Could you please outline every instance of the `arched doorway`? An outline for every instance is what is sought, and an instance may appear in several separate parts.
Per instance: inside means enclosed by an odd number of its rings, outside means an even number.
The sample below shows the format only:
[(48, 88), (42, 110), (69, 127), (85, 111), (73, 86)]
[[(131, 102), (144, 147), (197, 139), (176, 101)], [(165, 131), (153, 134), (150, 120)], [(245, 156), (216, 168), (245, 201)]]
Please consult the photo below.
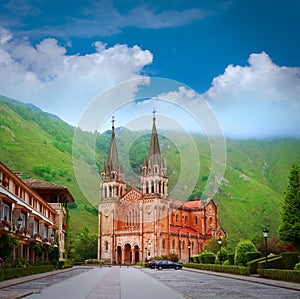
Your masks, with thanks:
[(122, 262), (122, 250), (121, 246), (117, 246), (117, 264), (121, 264)]
[(132, 260), (132, 258), (131, 245), (127, 243), (126, 245), (125, 243), (124, 252), (124, 261), (126, 264), (130, 264)]
[(140, 257), (139, 250), (139, 246), (137, 245), (135, 245), (134, 250), (135, 263), (139, 262), (139, 255)]

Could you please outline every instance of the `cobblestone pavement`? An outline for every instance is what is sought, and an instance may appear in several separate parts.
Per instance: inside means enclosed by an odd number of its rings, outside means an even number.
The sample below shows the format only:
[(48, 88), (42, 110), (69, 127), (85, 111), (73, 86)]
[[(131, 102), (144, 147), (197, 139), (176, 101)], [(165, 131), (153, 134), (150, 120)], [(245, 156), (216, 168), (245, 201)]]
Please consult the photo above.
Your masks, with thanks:
[(293, 299), (300, 298), (300, 291), (293, 290), (259, 283), (239, 280), (227, 277), (223, 277), (205, 274), (201, 272), (197, 272), (184, 270), (163, 270), (161, 271), (144, 268), (140, 270), (162, 282), (177, 292), (190, 299), (197, 299), (202, 298), (217, 299), (222, 298), (226, 299), (243, 298), (255, 298), (266, 299), (270, 298), (275, 299)]
[(28, 295), (39, 292), (46, 287), (67, 279), (85, 272), (90, 271), (90, 268), (85, 268), (74, 268), (68, 271), (64, 271), (60, 273), (53, 275), (48, 275), (44, 277), (24, 282), (13, 285), (0, 289), (0, 299), (6, 299), (21, 298)]
[(279, 281), (275, 281), (254, 277), (238, 276), (204, 271), (190, 270), (165, 270), (159, 271), (146, 268), (122, 267), (103, 268), (91, 267), (75, 267), (68, 270), (55, 271), (51, 274), (46, 273), (3, 282), (0, 283), (0, 299), (11, 299), (24, 297), (42, 299), (58, 299), (62, 298), (67, 299), (137, 299), (154, 299), (178, 298), (197, 299), (202, 298), (217, 299), (221, 298), (228, 299), (242, 298), (279, 299), (293, 299), (300, 298), (300, 284)]

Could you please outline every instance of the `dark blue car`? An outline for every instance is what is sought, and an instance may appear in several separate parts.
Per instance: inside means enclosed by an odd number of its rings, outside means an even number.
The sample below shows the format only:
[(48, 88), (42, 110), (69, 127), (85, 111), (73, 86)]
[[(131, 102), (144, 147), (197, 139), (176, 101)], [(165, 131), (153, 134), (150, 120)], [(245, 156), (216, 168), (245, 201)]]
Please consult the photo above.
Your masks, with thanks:
[(182, 265), (178, 263), (172, 262), (173, 261), (161, 260), (163, 261), (158, 261), (155, 266), (155, 268), (159, 270), (166, 269), (176, 269), (174, 270), (182, 269)]

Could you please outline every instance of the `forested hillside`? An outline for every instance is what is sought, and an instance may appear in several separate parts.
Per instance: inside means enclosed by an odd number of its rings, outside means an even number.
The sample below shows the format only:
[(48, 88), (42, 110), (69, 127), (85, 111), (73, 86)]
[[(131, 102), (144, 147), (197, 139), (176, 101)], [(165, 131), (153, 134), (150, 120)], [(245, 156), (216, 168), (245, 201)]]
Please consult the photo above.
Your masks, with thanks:
[[(18, 102), (3, 98), (0, 102), (0, 159), (14, 171), (21, 171), (24, 178), (34, 177), (67, 186), (75, 197), (76, 203), (71, 205), (71, 228), (74, 233), (84, 226), (88, 227), (91, 232), (97, 233), (97, 201), (99, 197), (98, 183), (99, 179), (99, 172), (107, 156), (110, 138), (110, 131), (95, 136), (96, 133), (80, 132), (86, 146), (91, 148), (89, 141), (96, 139), (96, 164), (89, 153), (94, 149), (82, 147), (79, 154), (83, 157), (81, 167), (88, 169), (93, 182), (86, 181), (87, 188), (92, 194), (83, 194), (76, 179), (73, 168), (72, 151), (74, 128), (51, 114), (46, 113), (31, 105), (25, 105)], [(246, 238), (261, 232), (263, 227), (269, 226), (271, 234), (276, 234), (280, 221), (281, 204), (287, 180), (287, 176), (292, 163), (300, 163), (300, 140), (292, 139), (276, 139), (272, 140), (227, 140), (227, 163), (223, 182), (219, 191), (214, 197), (219, 206), (219, 213), (221, 224), (229, 234), (229, 241), (235, 242), (241, 238)], [(119, 157), (124, 167), (127, 181), (138, 186), (139, 182), (137, 178), (140, 172), (144, 157), (147, 153), (149, 144), (150, 132), (134, 132), (124, 128), (116, 128)], [(201, 166), (197, 184), (192, 192), (185, 200), (191, 200), (201, 197), (203, 189), (208, 179), (210, 166), (210, 147), (205, 137), (193, 135), (198, 149)], [(176, 145), (168, 138), (160, 136), (161, 150), (166, 159), (168, 165), (169, 189), (177, 182), (181, 169), (180, 153)], [(190, 144), (181, 144), (188, 149)], [(156, 126), (159, 132), (159, 119)], [(191, 159), (188, 165), (194, 165)]]

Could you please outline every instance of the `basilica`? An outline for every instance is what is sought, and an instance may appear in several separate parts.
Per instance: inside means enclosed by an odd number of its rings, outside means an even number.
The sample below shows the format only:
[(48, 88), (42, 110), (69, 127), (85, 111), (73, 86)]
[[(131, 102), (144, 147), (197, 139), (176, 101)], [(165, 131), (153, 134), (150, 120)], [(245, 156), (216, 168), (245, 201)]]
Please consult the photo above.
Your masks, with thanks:
[(134, 264), (139, 261), (145, 261), (162, 255), (176, 254), (180, 261), (188, 261), (191, 256), (202, 251), (207, 243), (213, 238), (221, 238), (226, 235), (225, 231), (221, 228), (218, 219), (217, 205), (213, 199), (190, 201), (183, 199), (173, 199), (168, 197), (168, 178), (166, 174), (166, 163), (164, 158), (161, 154), (156, 125), (156, 117), (154, 111), (151, 137), (148, 155), (141, 166), (140, 185), (139, 189), (133, 186), (129, 188), (124, 177), (123, 169), (118, 157), (114, 124), (114, 118), (112, 122), (112, 132), (108, 157), (101, 174), (100, 191), (99, 217), (98, 228), (99, 233), (98, 240), (98, 258), (112, 264)]

